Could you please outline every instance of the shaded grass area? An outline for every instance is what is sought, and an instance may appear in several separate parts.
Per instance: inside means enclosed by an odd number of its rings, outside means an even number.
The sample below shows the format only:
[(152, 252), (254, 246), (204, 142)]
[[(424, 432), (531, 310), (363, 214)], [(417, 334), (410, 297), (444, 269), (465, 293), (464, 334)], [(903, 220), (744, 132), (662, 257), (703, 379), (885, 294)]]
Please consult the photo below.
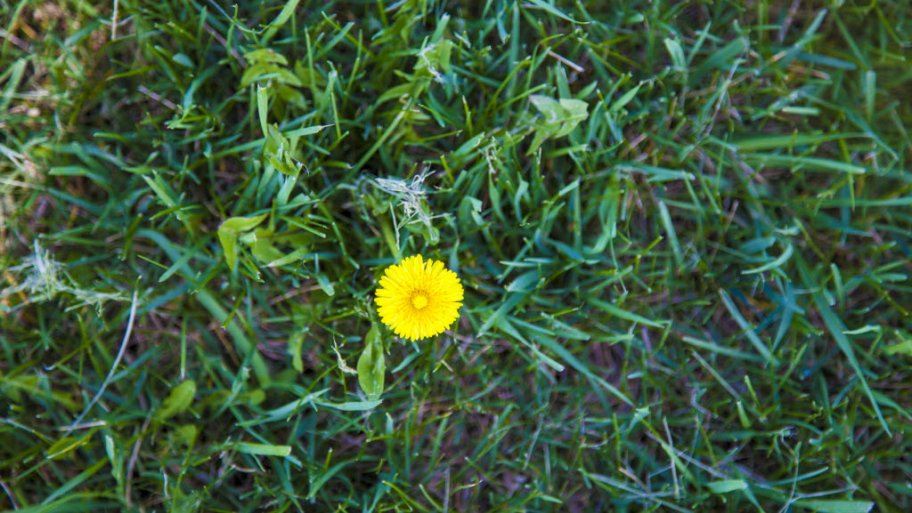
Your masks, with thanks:
[[(735, 511), (902, 512), (912, 509), (910, 266), (912, 176), (909, 172), (910, 9), (906, 2), (547, 2), (251, 2), (228, 8), (220, 2), (53, 1), (0, 1), (0, 506), (31, 511)], [(461, 319), (451, 332), (428, 342), (406, 343), (383, 331), (387, 381), (379, 405), (360, 390), (354, 368), (376, 316), (371, 295), (383, 266), (417, 253), (442, 260), (460, 275), (467, 293)]]

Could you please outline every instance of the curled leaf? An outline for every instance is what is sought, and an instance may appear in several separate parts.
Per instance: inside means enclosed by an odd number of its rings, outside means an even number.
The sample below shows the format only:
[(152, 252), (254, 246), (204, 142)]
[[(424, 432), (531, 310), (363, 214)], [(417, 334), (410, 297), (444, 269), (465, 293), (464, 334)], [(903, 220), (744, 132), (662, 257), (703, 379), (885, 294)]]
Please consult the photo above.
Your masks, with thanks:
[(233, 217), (226, 220), (218, 227), (218, 236), (224, 252), (226, 261), (231, 271), (235, 269), (237, 264), (238, 252), (237, 243), (240, 236), (253, 229), (265, 220), (268, 214), (264, 214), (254, 217)]
[(184, 411), (192, 404), (196, 391), (196, 385), (194, 380), (186, 380), (172, 389), (169, 395), (165, 400), (157, 415), (158, 420), (165, 420), (178, 414)]
[(375, 324), (369, 331), (365, 339), (365, 346), (357, 364), (357, 370), (359, 383), (362, 389), (371, 400), (378, 398), (382, 394), (384, 386), (385, 370), (385, 362), (382, 343), (379, 326)]

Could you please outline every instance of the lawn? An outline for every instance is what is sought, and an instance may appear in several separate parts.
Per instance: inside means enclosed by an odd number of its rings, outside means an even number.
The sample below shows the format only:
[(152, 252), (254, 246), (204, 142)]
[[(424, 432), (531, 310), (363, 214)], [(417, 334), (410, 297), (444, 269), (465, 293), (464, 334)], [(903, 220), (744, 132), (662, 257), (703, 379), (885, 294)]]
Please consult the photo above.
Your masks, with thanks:
[[(225, 2), (213, 0), (0, 0), (0, 510), (31, 512), (688, 512), (851, 513), (912, 511), (912, 143), (912, 4), (904, 0), (740, 0), (700, 1), (442, 0)], [(458, 319), (442, 333), (397, 330), (375, 300), (385, 271), (416, 254), (454, 271), (463, 292)], [(410, 302), (419, 310), (435, 297)]]

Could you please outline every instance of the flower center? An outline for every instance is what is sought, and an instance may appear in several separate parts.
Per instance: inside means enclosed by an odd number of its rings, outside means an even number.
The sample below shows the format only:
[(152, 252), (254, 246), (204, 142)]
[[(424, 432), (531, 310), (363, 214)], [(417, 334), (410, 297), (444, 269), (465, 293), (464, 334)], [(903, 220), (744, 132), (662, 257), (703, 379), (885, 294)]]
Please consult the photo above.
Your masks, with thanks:
[(426, 295), (422, 293), (419, 293), (412, 296), (411, 301), (412, 305), (415, 309), (420, 310), (426, 307), (428, 303), (428, 299)]

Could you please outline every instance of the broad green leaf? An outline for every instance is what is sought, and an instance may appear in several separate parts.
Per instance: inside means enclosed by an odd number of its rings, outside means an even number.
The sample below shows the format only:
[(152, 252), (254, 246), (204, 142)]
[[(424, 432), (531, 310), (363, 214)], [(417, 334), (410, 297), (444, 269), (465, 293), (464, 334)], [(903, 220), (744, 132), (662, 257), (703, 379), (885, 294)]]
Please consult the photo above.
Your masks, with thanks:
[(232, 271), (236, 268), (238, 251), (237, 246), (238, 239), (243, 232), (251, 230), (264, 221), (269, 214), (264, 214), (254, 217), (237, 217), (229, 218), (220, 225), (218, 229), (218, 236), (224, 252), (226, 260), (230, 270)]
[(260, 238), (258, 236), (251, 246), (251, 253), (260, 263), (267, 264), (283, 257), (284, 255), (276, 248), (272, 244), (268, 238)]
[(284, 256), (282, 252), (276, 248), (273, 244), (272, 230), (268, 229), (259, 228), (254, 231), (255, 237), (250, 244), (251, 253), (260, 263), (267, 264)]
[(529, 100), (544, 117), (544, 122), (547, 124), (553, 124), (560, 123), (565, 113), (565, 111), (558, 101), (548, 97), (540, 95), (531, 95)]
[(198, 434), (198, 429), (196, 425), (192, 424), (185, 424), (178, 427), (174, 430), (174, 439), (187, 447), (192, 446), (196, 441)]
[(289, 338), (288, 345), (288, 350), (292, 360), (292, 366), (298, 373), (303, 373), (303, 363), (301, 354), (304, 338), (304, 332), (300, 330), (295, 330)]
[(268, 214), (264, 214), (254, 217), (232, 217), (223, 222), (219, 229), (222, 230), (228, 230), (236, 232), (248, 231), (254, 228), (262, 222), (266, 218)]
[(840, 500), (800, 500), (794, 503), (798, 506), (820, 513), (868, 513), (873, 507), (875, 503), (868, 501)]
[(186, 380), (179, 385), (173, 388), (161, 407), (156, 416), (160, 420), (165, 420), (184, 411), (192, 404), (196, 391), (196, 385), (194, 380)]
[(890, 355), (899, 354), (903, 354), (907, 356), (912, 356), (912, 339), (908, 339), (896, 344), (892, 345), (885, 348), (886, 352)]
[(332, 125), (317, 125), (313, 126), (304, 127), (289, 131), (284, 134), (289, 138), (292, 138), (315, 134)]
[(273, 63), (267, 62), (261, 62), (248, 67), (242, 75), (241, 80), (240, 87), (243, 88), (255, 83), (261, 82), (265, 83), (270, 82), (274, 84), (285, 84), (290, 86), (299, 87), (303, 85), (298, 77), (289, 70)]
[(321, 272), (316, 274), (316, 278), (319, 286), (326, 294), (330, 296), (334, 296), (335, 290), (331, 280), (329, 279), (327, 275)]
[(304, 247), (296, 250), (286, 255), (279, 254), (279, 257), (273, 260), (267, 262), (267, 267), (278, 267), (290, 264), (302, 259), (302, 256), (309, 253), (309, 248)]
[(282, 133), (276, 125), (268, 125), (265, 131), (266, 139), (264, 146), (264, 157), (275, 169), (288, 176), (295, 177), (299, 175), (300, 171), (303, 166), (292, 157), (293, 150), (292, 145), (288, 138)]
[(542, 115), (542, 119), (533, 126), (536, 133), (528, 153), (534, 152), (546, 139), (563, 137), (567, 135), (583, 121), (588, 118), (588, 104), (580, 100), (572, 99), (565, 99), (557, 100), (541, 95), (531, 95), (529, 100)]
[(279, 445), (243, 442), (237, 442), (234, 446), (235, 449), (242, 453), (254, 455), (275, 456), (285, 457), (290, 455), (292, 450), (291, 446), (285, 445)]
[(379, 326), (375, 324), (369, 331), (365, 339), (365, 346), (357, 363), (358, 380), (362, 389), (370, 399), (377, 399), (382, 393), (384, 388), (385, 366), (385, 361), (383, 353), (383, 346), (381, 338)]
[(257, 111), (260, 124), (261, 130), (264, 135), (268, 134), (268, 87), (258, 85), (256, 94), (257, 102)]
[(714, 493), (718, 494), (722, 494), (747, 488), (747, 483), (742, 480), (720, 480), (707, 483), (707, 487)]
[(359, 401), (353, 401), (341, 403), (335, 403), (319, 401), (315, 401), (318, 405), (344, 411), (368, 411), (373, 409), (382, 403), (382, 400)]
[(266, 393), (261, 389), (256, 389), (251, 391), (243, 393), (237, 396), (239, 402), (243, 402), (252, 405), (258, 405), (262, 403), (266, 398)]
[(687, 68), (687, 63), (684, 54), (683, 49), (678, 40), (674, 39), (666, 38), (663, 41), (671, 59), (675, 70), (678, 71), (682, 71), (686, 72)]
[(287, 58), (271, 49), (267, 48), (263, 48), (244, 53), (244, 57), (248, 63), (253, 64), (263, 62), (275, 63), (281, 65), (287, 65), (288, 63)]
[(107, 434), (104, 434), (104, 441), (105, 451), (111, 466), (111, 474), (115, 479), (120, 486), (123, 481), (123, 475), (124, 457), (123, 453), (118, 451), (114, 438)]
[(566, 136), (580, 123), (588, 118), (588, 104), (580, 100), (572, 99), (562, 99), (558, 102), (564, 111), (565, 116), (561, 123), (560, 127), (553, 136), (555, 138)]

